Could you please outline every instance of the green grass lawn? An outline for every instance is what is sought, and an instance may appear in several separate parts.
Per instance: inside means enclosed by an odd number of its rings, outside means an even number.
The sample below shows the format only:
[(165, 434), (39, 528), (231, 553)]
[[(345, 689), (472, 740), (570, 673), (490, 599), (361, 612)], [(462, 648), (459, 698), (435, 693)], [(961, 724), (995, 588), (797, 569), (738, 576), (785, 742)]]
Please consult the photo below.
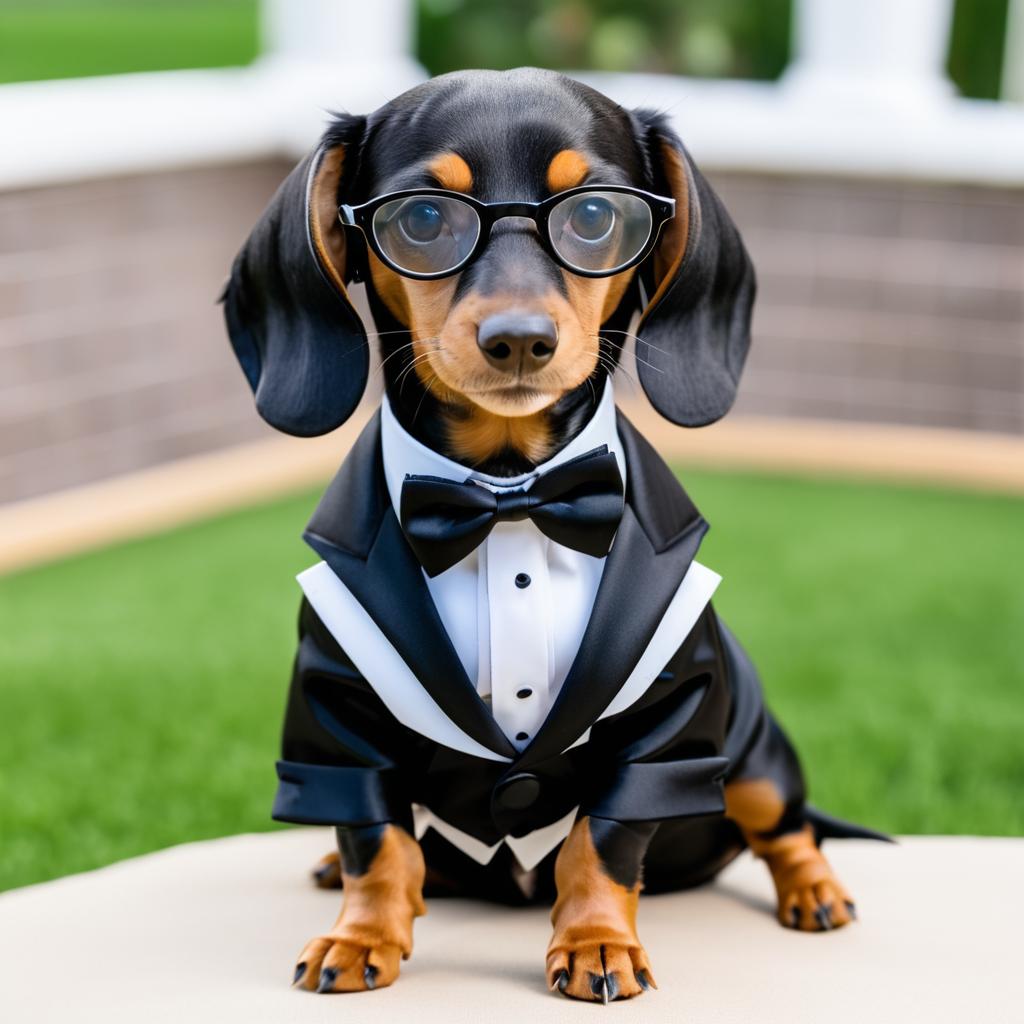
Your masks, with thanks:
[[(860, 484), (687, 472), (687, 485), (714, 527), (700, 557), (725, 576), (716, 604), (760, 664), (770, 701), (800, 748), (819, 806), (891, 831), (1024, 834), (1024, 650), (1024, 501), (1006, 498)], [(291, 576), (316, 558), (297, 538), (317, 496), (310, 493), (3, 579), (0, 591), (0, 887), (10, 887), (69, 873), (182, 841), (268, 827), (274, 783), (273, 765), (293, 643), (298, 592)]]
[(130, 72), (243, 65), (252, 61), (259, 51), (258, 0), (101, 0), (4, 0), (0, 5), (0, 82), (9, 82)]

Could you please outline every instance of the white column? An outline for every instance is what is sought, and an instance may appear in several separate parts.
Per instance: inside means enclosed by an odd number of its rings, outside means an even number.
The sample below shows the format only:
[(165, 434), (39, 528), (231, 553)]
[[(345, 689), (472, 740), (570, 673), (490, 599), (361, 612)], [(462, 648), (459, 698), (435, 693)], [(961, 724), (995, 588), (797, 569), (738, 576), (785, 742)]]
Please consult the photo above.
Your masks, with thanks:
[(295, 153), (303, 152), (322, 132), (327, 111), (370, 112), (428, 77), (413, 55), (413, 0), (261, 0), (263, 53), (256, 66), (261, 80), (266, 114), (285, 126), (285, 148)]
[(824, 102), (878, 103), (904, 107), (941, 102), (950, 98), (954, 91), (945, 71), (954, 0), (794, 0), (794, 60), (784, 76), (783, 85), (795, 95)]
[(378, 62), (403, 61), (411, 54), (413, 42), (413, 0), (270, 0), (262, 0), (262, 29), (264, 53), (271, 57), (318, 62), (373, 64)]

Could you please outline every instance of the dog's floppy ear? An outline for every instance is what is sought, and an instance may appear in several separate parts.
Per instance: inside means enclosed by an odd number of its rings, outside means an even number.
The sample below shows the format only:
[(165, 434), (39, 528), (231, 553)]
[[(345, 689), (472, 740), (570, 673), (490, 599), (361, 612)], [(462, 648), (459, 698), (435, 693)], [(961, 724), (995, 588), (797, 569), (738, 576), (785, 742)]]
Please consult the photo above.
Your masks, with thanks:
[(676, 424), (693, 427), (706, 425), (722, 417), (732, 407), (750, 342), (750, 319), (755, 290), (755, 274), (738, 232), (720, 200), (697, 169), (662, 114), (641, 110), (633, 113), (641, 149), (649, 159), (655, 192), (674, 197), (677, 215), (665, 225), (653, 254), (647, 258), (641, 272), (649, 300), (637, 328), (638, 376), (647, 395), (659, 413)]
[(317, 148), (293, 170), (278, 190), (236, 258), (223, 297), (228, 331), (233, 348), (252, 389), (260, 415), (275, 428), (293, 435), (310, 436), (324, 434), (345, 422), (358, 404), (366, 384), (369, 360), (366, 332), (346, 292), (346, 240), (337, 218), (338, 192), (346, 164), (354, 164), (365, 123), (363, 118), (340, 116), (326, 133)]

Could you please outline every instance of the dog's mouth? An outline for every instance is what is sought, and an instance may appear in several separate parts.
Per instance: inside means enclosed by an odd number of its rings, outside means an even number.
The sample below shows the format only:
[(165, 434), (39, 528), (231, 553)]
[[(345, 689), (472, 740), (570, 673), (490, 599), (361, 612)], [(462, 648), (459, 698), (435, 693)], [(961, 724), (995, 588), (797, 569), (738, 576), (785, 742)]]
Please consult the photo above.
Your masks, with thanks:
[[(569, 386), (562, 372), (552, 368), (539, 372), (521, 374), (496, 372), (477, 365), (472, 367), (461, 366), (439, 345), (430, 350), (428, 372), (434, 375), (438, 382), (449, 394), (451, 400), (464, 400), (492, 414), (512, 418), (532, 415), (549, 407), (561, 398)], [(475, 352), (473, 362), (478, 362)]]
[(551, 388), (540, 386), (533, 382), (517, 381), (517, 382), (467, 391), (467, 397), (473, 398), (486, 396), (490, 398), (515, 402), (529, 401), (538, 396), (553, 393)]
[(563, 394), (563, 389), (542, 386), (538, 383), (519, 381), (485, 387), (465, 390), (461, 392), (467, 399), (489, 412), (507, 416), (524, 416), (540, 411), (554, 403)]

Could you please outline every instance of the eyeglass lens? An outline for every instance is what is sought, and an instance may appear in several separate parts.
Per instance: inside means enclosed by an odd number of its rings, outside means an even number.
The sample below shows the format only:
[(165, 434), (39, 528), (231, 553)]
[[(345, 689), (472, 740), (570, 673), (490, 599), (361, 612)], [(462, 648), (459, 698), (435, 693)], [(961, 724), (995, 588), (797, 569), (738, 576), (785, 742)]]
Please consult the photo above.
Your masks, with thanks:
[(439, 196), (414, 196), (394, 200), (384, 204), (374, 213), (372, 227), (379, 246), (389, 259), (397, 266), (414, 273), (425, 274), (441, 273), (458, 267), (469, 256), (477, 242), (481, 228), (479, 216), (474, 208), (454, 198)]
[(550, 243), (561, 258), (572, 267), (589, 272), (612, 271), (628, 263), (640, 253), (648, 241), (653, 226), (649, 205), (640, 197), (625, 193), (609, 192), (588, 192), (567, 197), (552, 209), (548, 224)]

